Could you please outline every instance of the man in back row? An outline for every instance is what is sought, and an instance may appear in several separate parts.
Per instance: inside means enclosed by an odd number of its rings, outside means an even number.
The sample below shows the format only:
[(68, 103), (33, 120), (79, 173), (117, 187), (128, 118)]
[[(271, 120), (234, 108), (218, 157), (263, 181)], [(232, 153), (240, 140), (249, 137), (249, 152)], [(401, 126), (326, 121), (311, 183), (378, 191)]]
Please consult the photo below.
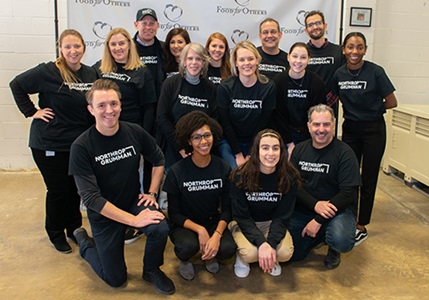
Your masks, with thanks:
[(271, 79), (276, 75), (287, 70), (288, 66), (287, 53), (279, 48), (279, 44), (282, 37), (282, 34), (279, 23), (275, 20), (271, 18), (267, 18), (260, 23), (259, 30), (259, 37), (262, 45), (256, 49), (262, 57), (262, 59), (259, 65), (259, 69), (260, 73), (266, 76)]

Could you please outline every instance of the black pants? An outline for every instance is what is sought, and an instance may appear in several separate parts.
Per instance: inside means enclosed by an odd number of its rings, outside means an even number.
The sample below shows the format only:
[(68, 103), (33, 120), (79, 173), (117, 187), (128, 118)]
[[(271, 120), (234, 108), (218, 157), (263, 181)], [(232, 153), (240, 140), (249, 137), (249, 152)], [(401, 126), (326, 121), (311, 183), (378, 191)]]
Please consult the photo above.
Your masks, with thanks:
[(360, 189), (359, 206), (359, 210), (357, 223), (360, 225), (365, 225), (369, 224), (374, 203), (376, 187), (382, 158), (384, 153), (386, 142), (386, 128), (384, 118), (373, 122), (359, 122), (347, 120), (343, 123), (343, 136), (342, 140), (350, 146), (354, 151), (361, 166), (361, 171), (362, 185)]
[(64, 230), (66, 230), (68, 236), (73, 236), (73, 231), (77, 228), (81, 227), (82, 223), (82, 217), (80, 211), (80, 198), (77, 192), (77, 188), (73, 176), (68, 176), (69, 160), (69, 152), (55, 152), (54, 156), (46, 156), (46, 151), (32, 148), (33, 158), (43, 177), (47, 189), (46, 198), (46, 209), (45, 228), (51, 242), (55, 243), (60, 242), (65, 240)]
[[(200, 248), (198, 237), (198, 234), (188, 229), (180, 227), (175, 228), (171, 229), (170, 238), (174, 245), (174, 250), (177, 257), (182, 261), (187, 262), (195, 255), (199, 252)], [(236, 251), (236, 245), (231, 233), (228, 229), (224, 230), (222, 238), (221, 238), (218, 252), (216, 256), (217, 259), (228, 259), (235, 255)], [(206, 228), (210, 236), (212, 236), (217, 227), (217, 223), (213, 223), (213, 225)]]
[[(112, 287), (118, 287), (124, 284), (127, 280), (127, 269), (124, 254), (124, 239), (127, 226), (107, 218), (96, 212), (89, 210), (87, 212), (90, 223), (94, 241), (87, 240), (80, 245), (80, 255), (88, 262), (99, 277)], [(164, 261), (164, 252), (168, 237), (169, 229), (166, 219), (157, 224), (153, 224), (138, 229), (146, 235), (146, 241), (143, 259), (143, 270), (150, 271), (160, 267)], [(138, 214), (147, 207), (135, 205), (128, 210), (133, 216)], [(157, 210), (153, 206), (148, 208), (152, 210)]]

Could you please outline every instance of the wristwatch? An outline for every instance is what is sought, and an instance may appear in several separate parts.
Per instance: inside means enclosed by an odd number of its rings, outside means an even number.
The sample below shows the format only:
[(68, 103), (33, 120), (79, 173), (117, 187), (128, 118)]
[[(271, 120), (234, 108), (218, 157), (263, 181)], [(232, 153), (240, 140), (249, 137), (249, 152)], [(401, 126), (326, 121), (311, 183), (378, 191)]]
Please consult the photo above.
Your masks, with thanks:
[(149, 192), (149, 195), (153, 196), (155, 199), (158, 199), (158, 194), (154, 192)]

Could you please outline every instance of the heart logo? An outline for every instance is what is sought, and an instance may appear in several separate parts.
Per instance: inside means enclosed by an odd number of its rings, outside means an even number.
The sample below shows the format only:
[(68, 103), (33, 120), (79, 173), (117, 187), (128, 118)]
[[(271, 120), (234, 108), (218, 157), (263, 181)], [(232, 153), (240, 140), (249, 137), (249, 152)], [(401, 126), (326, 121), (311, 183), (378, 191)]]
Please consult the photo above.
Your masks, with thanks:
[(235, 0), (236, 3), (241, 6), (247, 6), (249, 4), (250, 0)]
[(300, 10), (297, 15), (296, 18), (297, 22), (301, 25), (305, 27), (305, 17), (308, 12), (304, 10)]
[(98, 37), (104, 40), (110, 30), (112, 29), (112, 26), (110, 24), (99, 21), (96, 21), (92, 29), (93, 33)]
[(164, 10), (164, 16), (169, 20), (172, 22), (178, 22), (183, 13), (183, 9), (178, 6), (170, 4), (167, 4)]
[(231, 40), (236, 44), (242, 41), (248, 40), (249, 36), (249, 34), (247, 32), (246, 32), (238, 29), (234, 30), (231, 36)]

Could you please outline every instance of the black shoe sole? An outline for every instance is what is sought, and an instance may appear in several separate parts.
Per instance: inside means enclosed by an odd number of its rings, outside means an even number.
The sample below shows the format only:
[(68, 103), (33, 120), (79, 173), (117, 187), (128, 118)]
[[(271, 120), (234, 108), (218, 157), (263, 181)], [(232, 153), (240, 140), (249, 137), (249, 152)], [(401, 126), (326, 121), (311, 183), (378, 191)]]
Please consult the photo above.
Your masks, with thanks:
[(175, 289), (174, 289), (171, 291), (165, 291), (158, 288), (151, 280), (149, 275), (143, 274), (142, 279), (152, 284), (156, 291), (157, 291), (162, 294), (169, 295), (171, 295), (175, 293)]

